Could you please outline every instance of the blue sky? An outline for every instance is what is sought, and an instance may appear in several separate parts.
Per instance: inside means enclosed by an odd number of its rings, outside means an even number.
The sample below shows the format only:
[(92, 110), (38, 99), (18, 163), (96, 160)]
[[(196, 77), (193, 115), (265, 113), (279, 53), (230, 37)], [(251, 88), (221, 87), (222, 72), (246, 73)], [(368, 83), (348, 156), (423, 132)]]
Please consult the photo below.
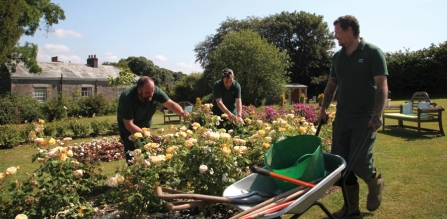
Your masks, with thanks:
[(32, 37), (22, 37), (20, 43), (27, 41), (39, 45), (38, 61), (49, 62), (53, 56), (58, 56), (59, 61), (84, 64), (89, 55), (95, 54), (101, 63), (105, 61), (115, 62), (122, 58), (133, 56), (143, 56), (153, 61), (155, 65), (174, 71), (181, 71), (188, 74), (192, 72), (202, 72), (203, 70), (195, 60), (194, 46), (204, 40), (207, 35), (215, 34), (217, 29), (226, 18), (244, 19), (250, 16), (264, 17), (286, 11), (302, 11), (323, 16), (331, 31), (333, 31), (332, 23), (337, 17), (348, 14), (356, 16), (360, 23), (360, 36), (379, 47), (385, 52), (395, 52), (407, 49), (414, 51), (447, 41), (447, 1), (443, 0), (342, 0), (338, 1), (328, 0), (224, 0), (218, 1), (208, 0), (77, 0), (52, 0), (52, 2), (59, 4), (65, 12), (66, 19), (53, 27), (53, 32), (49, 34), (39, 31)]

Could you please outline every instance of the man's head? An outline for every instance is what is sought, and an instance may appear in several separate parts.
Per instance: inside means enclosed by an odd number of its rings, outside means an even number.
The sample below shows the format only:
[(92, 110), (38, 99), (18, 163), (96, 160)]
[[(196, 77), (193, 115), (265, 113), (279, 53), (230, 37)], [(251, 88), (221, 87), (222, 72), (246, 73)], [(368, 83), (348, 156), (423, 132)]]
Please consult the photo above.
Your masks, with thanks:
[(153, 81), (150, 77), (146, 76), (142, 76), (137, 82), (137, 88), (138, 96), (139, 100), (143, 102), (147, 102), (151, 100), (155, 90), (155, 86)]
[(228, 68), (225, 68), (222, 72), (222, 80), (225, 86), (227, 87), (231, 86), (232, 83), (234, 79), (234, 74), (232, 70)]
[(360, 29), (359, 23), (357, 19), (353, 16), (349, 15), (345, 15), (347, 16), (342, 16), (333, 22), (335, 28), (334, 32), (335, 32), (334, 38), (338, 40), (339, 45), (344, 47), (348, 46), (346, 44), (353, 39), (355, 39), (359, 37)]

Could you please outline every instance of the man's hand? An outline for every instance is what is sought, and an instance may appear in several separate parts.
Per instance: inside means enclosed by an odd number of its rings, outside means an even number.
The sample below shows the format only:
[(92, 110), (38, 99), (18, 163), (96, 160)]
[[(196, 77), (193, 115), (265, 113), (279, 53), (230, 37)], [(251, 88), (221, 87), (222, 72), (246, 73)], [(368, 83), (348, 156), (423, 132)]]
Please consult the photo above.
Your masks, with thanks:
[(325, 111), (327, 110), (322, 109), (321, 108), (319, 117), (318, 122), (322, 122), (322, 124), (327, 124), (328, 118), (329, 120), (329, 114), (331, 114)]
[(241, 123), (243, 126), (245, 123), (242, 117), (237, 117), (236, 122)]
[(373, 116), (370, 121), (369, 120), (368, 126), (370, 126), (374, 129), (371, 131), (375, 132), (376, 131), (382, 126), (383, 122), (381, 117), (377, 115), (373, 115)]
[(183, 120), (189, 120), (190, 116), (190, 114), (188, 112), (184, 111), (181, 116), (185, 119)]

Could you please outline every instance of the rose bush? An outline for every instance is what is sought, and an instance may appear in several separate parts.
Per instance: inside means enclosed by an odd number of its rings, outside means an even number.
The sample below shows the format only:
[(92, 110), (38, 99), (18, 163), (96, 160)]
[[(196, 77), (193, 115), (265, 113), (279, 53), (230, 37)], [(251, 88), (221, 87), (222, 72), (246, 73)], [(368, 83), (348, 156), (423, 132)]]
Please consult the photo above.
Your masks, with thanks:
[[(226, 187), (250, 174), (248, 167), (252, 165), (263, 166), (264, 155), (273, 144), (289, 136), (300, 135), (314, 135), (316, 131), (315, 123), (318, 109), (300, 104), (278, 107), (267, 106), (262, 109), (244, 106), (242, 115), (246, 125), (234, 124), (235, 130), (215, 129), (219, 123), (229, 123), (227, 115), (211, 115), (211, 104), (203, 104), (192, 112), (191, 121), (177, 126), (171, 125), (166, 129), (151, 130), (143, 127), (143, 132), (134, 134), (128, 137), (141, 147), (129, 152), (133, 157), (130, 165), (123, 164), (118, 167), (114, 176), (107, 178), (103, 175), (100, 162), (120, 159), (124, 157), (122, 144), (116, 138), (104, 138), (85, 143), (70, 145), (71, 138), (57, 139), (44, 136), (43, 120), (36, 123), (34, 133), (30, 133), (28, 137), (40, 147), (37, 154), (33, 156), (33, 161), (37, 161), (41, 164), (34, 174), (29, 174), (29, 179), (25, 182), (10, 180), (18, 168), (9, 168), (4, 174), (0, 174), (0, 183), (8, 182), (11, 201), (2, 201), (0, 209), (5, 219), (20, 214), (39, 217), (53, 217), (57, 215), (66, 218), (89, 217), (98, 209), (94, 207), (104, 204), (114, 204), (121, 210), (125, 218), (134, 218), (149, 212), (166, 211), (164, 201), (157, 198), (154, 192), (157, 185), (187, 192), (220, 196)], [(330, 122), (319, 132), (323, 142), (324, 150), (328, 152), (331, 142)], [(96, 200), (94, 204), (87, 201), (98, 190), (103, 190), (106, 185), (107, 189)], [(161, 135), (161, 142), (152, 142), (153, 135)], [(41, 149), (53, 145), (51, 149)]]

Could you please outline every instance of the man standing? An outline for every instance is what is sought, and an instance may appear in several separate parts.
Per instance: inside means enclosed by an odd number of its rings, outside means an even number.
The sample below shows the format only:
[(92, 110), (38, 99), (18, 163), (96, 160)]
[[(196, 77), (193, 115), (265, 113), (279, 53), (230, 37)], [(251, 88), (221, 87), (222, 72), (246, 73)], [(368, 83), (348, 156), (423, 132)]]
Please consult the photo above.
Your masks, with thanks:
[[(332, 146), (331, 153), (339, 155), (349, 162), (364, 133), (367, 132), (368, 127), (372, 127), (373, 132), (356, 160), (352, 170), (346, 180), (346, 192), (350, 208), (348, 214), (350, 216), (359, 215), (359, 185), (356, 177), (363, 179), (367, 185), (369, 190), (366, 206), (369, 211), (374, 211), (379, 208), (382, 200), (382, 193), (384, 182), (374, 165), (373, 159), (374, 145), (377, 130), (382, 124), (382, 114), (388, 94), (387, 77), (388, 73), (384, 53), (378, 48), (359, 37), (360, 30), (358, 20), (353, 16), (348, 15), (340, 17), (334, 21), (335, 33), (334, 37), (342, 48), (333, 55), (330, 77), (325, 90), (323, 104), (320, 111), (320, 118), (327, 122), (328, 114), (327, 110), (337, 91), (336, 100), (336, 115), (333, 124)], [(333, 214), (336, 219), (344, 215), (345, 205), (341, 210)]]
[(165, 92), (158, 87), (154, 85), (154, 81), (150, 77), (144, 76), (137, 81), (137, 84), (128, 88), (120, 95), (118, 104), (117, 115), (120, 136), (124, 143), (124, 147), (126, 154), (126, 162), (129, 162), (132, 158), (128, 152), (135, 150), (135, 146), (133, 142), (129, 140), (129, 136), (137, 132), (141, 132), (144, 127), (149, 128), (152, 123), (152, 118), (156, 110), (158, 103), (161, 103), (162, 105), (176, 114), (186, 119), (189, 119), (189, 113), (183, 110), (180, 105), (169, 99)]

